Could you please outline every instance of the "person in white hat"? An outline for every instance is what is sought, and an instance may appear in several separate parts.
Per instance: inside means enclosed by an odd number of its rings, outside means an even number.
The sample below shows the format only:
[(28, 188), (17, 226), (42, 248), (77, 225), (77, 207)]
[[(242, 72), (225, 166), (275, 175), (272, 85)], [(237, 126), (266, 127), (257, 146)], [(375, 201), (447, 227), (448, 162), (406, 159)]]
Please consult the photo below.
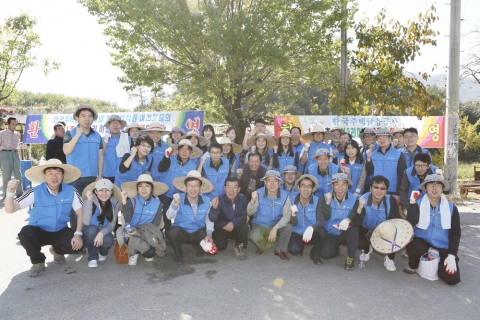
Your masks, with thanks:
[[(231, 175), (234, 176), (236, 173), (240, 165), (240, 155), (244, 149), (238, 144), (234, 143), (227, 137), (223, 137), (219, 142), (222, 148), (222, 157), (228, 161)], [(234, 132), (233, 130), (229, 132)]]
[(291, 139), (291, 135), (288, 129), (284, 129), (280, 134), (280, 136), (274, 139), (278, 145), (274, 147), (273, 159), (272, 164), (272, 169), (280, 172), (284, 172), (284, 168), (289, 165), (293, 165), (298, 167), (299, 161), (299, 153), (295, 153), (292, 146)]
[(293, 165), (288, 165), (284, 167), (284, 170), (282, 174), (283, 178), (283, 183), (281, 187), (281, 191), (287, 193), (291, 200), (295, 199), (299, 192), (294, 186), (297, 179), (301, 177), (302, 175), (301, 173), (297, 171), (297, 168)]
[(392, 143), (396, 149), (401, 149), (405, 147), (404, 132), (405, 129), (403, 128), (395, 128), (392, 133), (394, 139)]
[(315, 160), (311, 157), (316, 154), (317, 150), (322, 149), (327, 149), (331, 154), (332, 150), (332, 146), (324, 142), (329, 140), (331, 136), (330, 132), (326, 131), (322, 125), (315, 125), (310, 131), (302, 136), (303, 140), (311, 141), (304, 144), (304, 148), (300, 156), (300, 163), (305, 166), (306, 170), (311, 165), (315, 163)]
[[(30, 258), (32, 266), (28, 275), (32, 277), (40, 276), (45, 269), (45, 256), (41, 251), (41, 247), (45, 245), (51, 245), (50, 251), (53, 255), (55, 263), (65, 263), (64, 255), (80, 252), (83, 248), (82, 230), (83, 226), (82, 219), (82, 208), (83, 202), (80, 195), (73, 186), (67, 184), (78, 179), (81, 174), (80, 170), (72, 165), (63, 164), (59, 159), (50, 159), (43, 165), (30, 168), (25, 173), (26, 177), (34, 184), (40, 184), (35, 187), (26, 191), (23, 195), (14, 200), (15, 190), (20, 181), (11, 179), (7, 186), (7, 196), (5, 202), (5, 212), (12, 213), (30, 206), (28, 225), (24, 226), (18, 235), (21, 243)], [(79, 218), (75, 228), (69, 228), (67, 224), (70, 220), (70, 216), (72, 209)]]
[[(208, 148), (207, 146), (208, 142), (206, 138), (202, 136), (199, 136), (199, 134), (197, 130), (193, 129), (189, 131), (188, 131), (186, 135), (180, 137), (180, 140), (186, 139), (191, 141), (192, 145), (193, 146), (199, 148), (204, 154), (207, 152)], [(195, 162), (197, 166), (200, 164), (200, 158), (190, 160)]]
[(122, 132), (120, 131), (126, 127), (126, 121), (121, 119), (120, 115), (112, 114), (108, 119), (104, 126), (110, 131), (104, 134), (103, 147), (104, 159), (102, 177), (114, 182), (116, 172), (117, 172), (124, 154), (130, 151), (130, 146), (131, 142), (127, 133)]
[(333, 258), (339, 256), (340, 244), (347, 245), (347, 254), (344, 266), (345, 270), (353, 270), (355, 257), (357, 249), (359, 237), (359, 228), (362, 224), (365, 216), (363, 212), (363, 205), (359, 203), (357, 198), (352, 193), (348, 192), (348, 188), (351, 182), (345, 173), (335, 173), (332, 177), (333, 192), (324, 194), (321, 199), (321, 207), (325, 220), (325, 228), (328, 233), (324, 241), (320, 252), (320, 256), (325, 259)]
[(461, 235), (460, 217), (457, 206), (446, 199), (442, 192), (449, 189), (449, 184), (444, 178), (442, 174), (433, 174), (427, 176), (420, 186), (420, 190), (426, 190), (426, 195), (412, 200), (408, 210), (407, 220), (414, 226), (414, 238), (407, 246), (407, 251), (409, 258), (408, 266), (404, 270), (405, 273), (412, 274), (416, 273), (421, 256), (428, 251), (430, 247), (437, 249), (440, 255), (438, 270), (438, 276), (449, 285), (455, 285), (460, 282), (460, 273), (458, 263), (459, 262), (458, 253)]
[(154, 148), (151, 152), (153, 159), (153, 163), (151, 168), (150, 173), (154, 181), (164, 181), (164, 175), (158, 169), (159, 164), (163, 160), (166, 150), (170, 146), (161, 139), (163, 135), (167, 133), (166, 126), (157, 122), (152, 122), (147, 129), (141, 131), (142, 134), (147, 135), (151, 138), (154, 144)]
[(184, 136), (184, 133), (181, 127), (176, 126), (172, 128), (172, 129), (169, 133), (167, 138), (168, 146), (171, 147), (179, 143), (181, 137)]
[(332, 192), (332, 185), (331, 187), (332, 176), (337, 173), (343, 173), (343, 170), (348, 171), (347, 168), (342, 170), (342, 168), (332, 162), (331, 163), (332, 155), (328, 149), (322, 148), (318, 149), (314, 155), (312, 155), (312, 160), (316, 160), (316, 163), (312, 163), (307, 169), (307, 173), (314, 176), (318, 180), (319, 186), (315, 193), (316, 197), (321, 197), (328, 192)]
[(213, 184), (214, 188), (209, 196), (212, 198), (217, 197), (225, 193), (224, 192), (223, 188), (225, 181), (230, 175), (230, 166), (228, 160), (221, 156), (222, 152), (222, 146), (217, 142), (212, 142), (208, 148), (208, 152), (211, 157), (202, 156), (199, 164), (197, 170), (203, 177), (207, 179)]
[(365, 154), (368, 149), (373, 149), (375, 152), (378, 148), (378, 145), (376, 141), (376, 133), (375, 129), (371, 128), (363, 128), (360, 133), (359, 136), (361, 140), (362, 146), (361, 152), (365, 159)]
[(83, 210), (83, 235), (84, 243), (88, 251), (88, 267), (98, 267), (98, 261), (105, 261), (107, 257), (110, 248), (114, 245), (115, 241), (112, 233), (115, 228), (119, 210), (121, 209), (122, 201), (121, 193), (120, 189), (116, 186), (108, 179), (100, 179), (85, 188), (82, 196), (84, 201)]
[(421, 147), (417, 144), (419, 139), (418, 132), (416, 128), (411, 127), (404, 130), (403, 134), (405, 142), (405, 146), (401, 150), (404, 155), (406, 160), (406, 165), (408, 169), (410, 167), (414, 164), (413, 160), (415, 155), (419, 153), (426, 153), (431, 158), (430, 152), (426, 149)]
[[(213, 185), (206, 179), (202, 177), (199, 172), (195, 170), (191, 170), (184, 176), (178, 177), (174, 179), (173, 184), (181, 193), (174, 193), (173, 200), (167, 212), (167, 219), (175, 221), (169, 231), (168, 236), (169, 243), (174, 250), (174, 261), (179, 264), (183, 263), (183, 251), (181, 245), (187, 243), (192, 244), (196, 257), (203, 257), (205, 251), (201, 245), (202, 239), (206, 243), (213, 243), (212, 239), (212, 235), (214, 228), (214, 223), (209, 220), (209, 213), (211, 205), (218, 206), (218, 197), (210, 203), (210, 198), (202, 193), (210, 193), (213, 189)], [(214, 254), (214, 252), (208, 252)]]
[(273, 170), (268, 170), (262, 179), (266, 186), (252, 192), (251, 199), (247, 207), (247, 214), (253, 217), (250, 239), (257, 247), (256, 254), (263, 254), (265, 250), (275, 244), (275, 249), (274, 254), (284, 260), (290, 260), (287, 255), (288, 249), (288, 245), (292, 231), (292, 226), (290, 223), (292, 212), (290, 200), (287, 194), (282, 192), (279, 187), (283, 182), (279, 173)]
[(128, 126), (125, 130), (125, 132), (129, 135), (131, 142), (130, 148), (131, 146), (132, 148), (135, 144), (136, 139), (140, 136), (141, 136), (140, 131), (142, 129), (139, 123), (133, 122), (128, 125)]

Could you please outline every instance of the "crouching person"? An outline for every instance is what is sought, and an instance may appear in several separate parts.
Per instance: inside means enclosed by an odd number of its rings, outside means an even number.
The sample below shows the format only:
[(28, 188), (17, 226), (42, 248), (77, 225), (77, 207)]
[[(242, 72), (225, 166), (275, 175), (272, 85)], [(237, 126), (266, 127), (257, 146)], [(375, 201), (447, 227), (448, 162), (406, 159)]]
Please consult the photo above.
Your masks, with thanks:
[[(81, 174), (80, 170), (73, 166), (65, 164), (56, 159), (49, 159), (45, 165), (33, 167), (25, 172), (26, 177), (34, 184), (40, 184), (27, 191), (21, 196), (14, 200), (15, 192), (20, 180), (11, 180), (7, 185), (7, 192), (5, 202), (5, 212), (12, 213), (30, 206), (30, 216), (28, 224), (22, 228), (18, 235), (21, 243), (30, 258), (32, 266), (28, 275), (32, 277), (40, 276), (45, 269), (45, 256), (41, 251), (41, 246), (51, 245), (50, 251), (54, 257), (54, 263), (65, 263), (65, 254), (77, 253), (83, 249), (82, 231), (82, 199), (74, 187), (68, 184), (78, 179)], [(70, 215), (72, 208), (76, 214), (79, 222), (75, 231), (66, 225), (70, 220)]]

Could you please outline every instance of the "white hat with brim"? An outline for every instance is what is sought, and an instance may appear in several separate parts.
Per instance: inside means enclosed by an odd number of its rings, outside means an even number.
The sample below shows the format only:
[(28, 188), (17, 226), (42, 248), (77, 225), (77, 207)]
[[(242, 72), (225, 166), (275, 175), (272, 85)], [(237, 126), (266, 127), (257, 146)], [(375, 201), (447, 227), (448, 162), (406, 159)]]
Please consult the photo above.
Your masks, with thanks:
[(327, 141), (331, 139), (332, 139), (332, 135), (330, 132), (326, 131), (324, 127), (321, 125), (316, 125), (309, 131), (310, 132), (303, 135), (302, 136), (302, 137), (304, 140), (313, 141), (313, 134), (316, 133), (322, 133), (324, 134), (323, 141)]
[(425, 190), (426, 188), (426, 184), (434, 182), (437, 182), (442, 183), (443, 187), (443, 191), (448, 191), (449, 189), (449, 182), (444, 179), (443, 174), (439, 173), (434, 174), (428, 175), (427, 175), (422, 183), (420, 184), (419, 189), (421, 190)]
[(392, 135), (393, 135), (397, 133), (402, 133), (402, 136), (405, 129), (403, 128), (395, 128), (392, 133)]
[(219, 142), (219, 144), (230, 144), (232, 147), (234, 154), (236, 155), (242, 152), (243, 151), (243, 147), (242, 146), (232, 142), (228, 137), (223, 137)]
[(331, 158), (333, 158), (331, 151), (325, 148), (319, 148), (321, 149), (317, 149), (315, 154), (313, 155), (312, 155), (311, 159), (316, 160), (319, 156), (323, 155), (326, 155), (330, 157)]
[(25, 177), (33, 183), (39, 184), (45, 181), (44, 170), (48, 168), (61, 168), (64, 172), (63, 183), (68, 184), (73, 182), (79, 179), (81, 175), (81, 171), (77, 167), (67, 164), (63, 164), (60, 160), (56, 159), (50, 159), (43, 165), (36, 166), (29, 169), (25, 171)]
[(200, 173), (196, 170), (192, 170), (188, 172), (187, 176), (181, 177), (180, 177), (173, 179), (173, 186), (178, 190), (182, 192), (186, 192), (186, 182), (190, 181), (195, 179), (200, 181), (201, 183), (201, 187), (200, 192), (203, 194), (209, 193), (213, 191), (213, 184), (207, 179), (202, 177)]
[(98, 114), (96, 110), (90, 105), (85, 105), (85, 104), (77, 107), (73, 114), (73, 118), (78, 121), (78, 115), (81, 109), (82, 110), (87, 109), (91, 111), (93, 114), (94, 121), (96, 121), (98, 118)]
[(279, 180), (282, 185), (283, 181), (279, 172), (275, 170), (267, 170), (264, 177), (259, 180), (264, 182), (268, 177), (273, 177)]
[(141, 130), (142, 135), (143, 134), (148, 134), (146, 133), (151, 132), (155, 131), (165, 133), (165, 134), (169, 132), (169, 130), (167, 130), (166, 126), (158, 122), (153, 122), (149, 125), (148, 129), (145, 129)]
[(108, 179), (100, 179), (100, 180), (93, 182), (85, 187), (85, 188), (82, 193), (82, 196), (83, 200), (86, 200), (86, 194), (88, 191), (92, 191), (92, 193), (95, 188), (98, 191), (105, 188), (111, 190), (113, 190), (113, 194), (114, 198), (118, 201), (121, 210), (122, 204), (122, 199), (121, 190)]
[(121, 189), (127, 192), (127, 196), (130, 198), (134, 198), (138, 195), (138, 191), (137, 186), (139, 183), (144, 182), (150, 183), (153, 187), (152, 193), (154, 196), (158, 196), (163, 194), (167, 192), (168, 191), (168, 187), (165, 183), (153, 181), (152, 177), (148, 174), (143, 174), (138, 177), (137, 181), (126, 182), (121, 185)]
[(121, 119), (120, 115), (112, 114), (107, 121), (104, 126), (108, 128), (109, 123), (112, 121), (119, 121), (121, 124), (121, 129), (124, 129), (126, 127), (127, 123), (125, 120)]
[(364, 140), (363, 139), (364, 135), (367, 134), (371, 134), (375, 136), (376, 136), (376, 131), (372, 128), (365, 128), (364, 132), (361, 132), (359, 135), (360, 139)]
[(191, 137), (194, 136), (198, 138), (198, 144), (201, 146), (207, 145), (208, 144), (208, 140), (204, 137), (199, 135), (198, 131), (194, 130), (190, 130), (187, 134), (180, 137), (179, 140), (181, 140), (185, 139), (190, 140)]
[(342, 134), (346, 132), (340, 127), (336, 126), (335, 126), (331, 128), (329, 128), (329, 132), (333, 135), (333, 131), (339, 131), (341, 135)]
[(297, 170), (296, 166), (292, 165), (288, 165), (284, 167), (284, 172), (280, 174), (284, 177), (285, 173), (296, 173), (296, 179), (298, 179), (301, 175), (302, 177), (302, 173), (297, 171)]
[(129, 133), (130, 129), (135, 128), (139, 129), (139, 131), (142, 130), (141, 125), (140, 127), (139, 123), (133, 122), (134, 123), (130, 123), (130, 126), (129, 124), (128, 128), (125, 129), (125, 132)]
[(348, 185), (348, 186), (352, 186), (352, 181), (349, 179), (347, 174), (343, 173), (336, 173), (332, 175), (332, 179), (330, 183), (328, 184), (333, 184), (334, 182), (341, 181), (347, 181)]
[(189, 146), (191, 149), (190, 159), (194, 159), (199, 158), (203, 155), (203, 152), (197, 147), (193, 146), (190, 140), (186, 139), (182, 139), (178, 144), (173, 146), (173, 154), (178, 154), (178, 148), (185, 145)]
[(393, 137), (393, 135), (391, 131), (387, 128), (379, 128), (376, 130), (376, 134), (377, 138), (379, 136), (388, 136)]
[(263, 133), (259, 133), (252, 137), (247, 140), (247, 144), (251, 147), (255, 146), (256, 145), (256, 141), (258, 138), (262, 138), (266, 139), (267, 145), (267, 149), (270, 150), (274, 148), (275, 144), (275, 140), (269, 136)]
[(294, 188), (299, 191), (300, 191), (299, 185), (302, 180), (307, 179), (311, 180), (313, 183), (313, 188), (312, 193), (316, 191), (318, 188), (318, 181), (315, 176), (308, 174), (303, 174), (295, 183)]
[(403, 219), (391, 219), (383, 222), (376, 227), (372, 234), (370, 241), (372, 248), (376, 251), (382, 254), (391, 254), (401, 250), (413, 239), (414, 233), (412, 225), (407, 221)]
[(281, 142), (281, 138), (286, 137), (290, 138), (291, 140), (291, 134), (289, 130), (285, 129), (283, 129), (280, 134), (279, 137), (276, 137), (275, 140), (277, 144), (280, 144)]

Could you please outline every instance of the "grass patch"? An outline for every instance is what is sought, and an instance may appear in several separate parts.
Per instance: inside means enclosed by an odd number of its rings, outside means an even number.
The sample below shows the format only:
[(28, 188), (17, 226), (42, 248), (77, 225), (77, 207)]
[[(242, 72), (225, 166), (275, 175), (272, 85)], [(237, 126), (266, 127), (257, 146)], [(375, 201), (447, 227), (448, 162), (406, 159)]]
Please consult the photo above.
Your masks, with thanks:
[(474, 180), (474, 168), (475, 166), (480, 167), (480, 163), (476, 162), (477, 163), (467, 163), (459, 162), (458, 171), (458, 181), (463, 181), (467, 180), (472, 181)]

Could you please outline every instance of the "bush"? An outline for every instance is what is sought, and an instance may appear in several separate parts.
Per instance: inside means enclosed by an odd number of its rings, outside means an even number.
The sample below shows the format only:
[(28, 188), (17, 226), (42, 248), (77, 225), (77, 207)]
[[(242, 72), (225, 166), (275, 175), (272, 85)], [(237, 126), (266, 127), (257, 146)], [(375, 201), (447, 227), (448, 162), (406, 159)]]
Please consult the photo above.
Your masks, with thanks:
[(466, 180), (473, 181), (474, 179), (474, 166), (480, 167), (480, 163), (468, 163), (460, 162), (458, 168), (458, 181)]

